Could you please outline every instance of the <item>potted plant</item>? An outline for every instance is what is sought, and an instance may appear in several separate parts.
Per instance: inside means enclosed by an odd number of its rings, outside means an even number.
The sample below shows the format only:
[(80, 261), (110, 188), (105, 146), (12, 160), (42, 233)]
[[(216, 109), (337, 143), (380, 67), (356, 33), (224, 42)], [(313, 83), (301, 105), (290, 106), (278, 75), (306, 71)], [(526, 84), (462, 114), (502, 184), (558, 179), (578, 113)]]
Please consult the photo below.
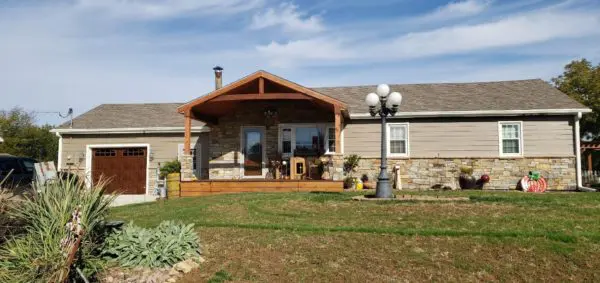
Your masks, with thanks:
[(490, 181), (490, 175), (484, 174), (479, 178), (477, 178), (472, 175), (473, 171), (472, 167), (461, 167), (460, 170), (461, 174), (459, 176), (459, 184), (461, 189), (482, 189), (484, 185)]
[(470, 167), (461, 167), (460, 170), (459, 180), (459, 184), (461, 189), (470, 189), (475, 188), (477, 180), (473, 175), (472, 177), (473, 169)]
[[(162, 179), (166, 179), (166, 185), (170, 192), (174, 194), (179, 191), (181, 164), (178, 160), (174, 160), (164, 164), (160, 169), (160, 173), (159, 177)], [(161, 197), (165, 197), (161, 191)]]
[[(356, 189), (356, 185), (359, 181), (357, 177), (356, 179), (352, 177), (352, 173), (356, 171), (356, 169), (358, 166), (361, 159), (362, 158), (358, 155), (354, 154), (346, 157), (344, 161), (344, 169), (343, 167), (344, 172), (347, 177), (344, 182), (344, 186), (345, 188), (349, 188)], [(348, 185), (348, 187), (345, 186)]]

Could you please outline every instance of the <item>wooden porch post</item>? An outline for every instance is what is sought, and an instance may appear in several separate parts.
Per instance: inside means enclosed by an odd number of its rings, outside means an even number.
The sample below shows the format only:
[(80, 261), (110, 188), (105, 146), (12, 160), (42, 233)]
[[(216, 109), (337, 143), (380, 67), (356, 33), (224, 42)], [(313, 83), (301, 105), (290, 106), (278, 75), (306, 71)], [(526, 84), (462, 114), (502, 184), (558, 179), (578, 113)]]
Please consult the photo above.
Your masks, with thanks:
[(342, 122), (342, 118), (341, 109), (337, 106), (336, 105), (334, 109), (335, 121), (335, 147), (336, 153), (340, 154), (342, 153), (341, 144), (341, 140)]
[(184, 135), (184, 154), (188, 155), (191, 154), (191, 111), (189, 110), (185, 112)]
[(589, 150), (591, 151), (588, 151), (587, 162), (588, 167), (588, 171), (592, 171), (593, 169), (592, 159), (592, 155), (593, 151)]

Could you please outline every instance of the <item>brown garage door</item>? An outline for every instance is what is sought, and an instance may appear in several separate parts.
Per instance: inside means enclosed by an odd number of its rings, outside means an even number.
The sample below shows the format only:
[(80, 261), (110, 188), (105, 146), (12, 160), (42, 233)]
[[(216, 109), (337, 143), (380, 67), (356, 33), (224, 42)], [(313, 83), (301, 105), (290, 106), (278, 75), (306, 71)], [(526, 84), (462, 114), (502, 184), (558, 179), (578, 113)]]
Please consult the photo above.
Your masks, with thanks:
[(107, 193), (117, 192), (123, 194), (145, 194), (146, 190), (146, 155), (147, 153), (146, 148), (99, 148), (93, 149), (92, 166), (92, 175), (94, 184), (102, 178), (110, 178), (110, 182), (107, 186)]

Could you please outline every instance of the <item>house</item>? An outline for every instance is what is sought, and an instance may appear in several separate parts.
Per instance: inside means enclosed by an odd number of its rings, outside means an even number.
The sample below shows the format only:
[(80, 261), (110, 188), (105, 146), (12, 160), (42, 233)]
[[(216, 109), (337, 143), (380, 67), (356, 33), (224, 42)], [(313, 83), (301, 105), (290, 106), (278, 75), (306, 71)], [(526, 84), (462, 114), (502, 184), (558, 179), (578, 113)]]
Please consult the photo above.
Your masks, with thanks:
[[(368, 175), (371, 180), (376, 180), (379, 165), (381, 128), (380, 118), (371, 116), (364, 101), (366, 94), (375, 90), (375, 86), (352, 86), (309, 88), (264, 71), (258, 71), (222, 87), (222, 68), (215, 68), (216, 90), (185, 103), (145, 104), (107, 104), (101, 105), (75, 118), (72, 127), (65, 125), (53, 130), (60, 137), (59, 169), (77, 171), (93, 180), (102, 174), (113, 176), (113, 183), (130, 194), (145, 198), (153, 192), (157, 164), (179, 158), (182, 162), (182, 179), (187, 180), (230, 180), (263, 179), (269, 174), (269, 160), (286, 159), (289, 168), (282, 168), (284, 173), (297, 170), (291, 162), (294, 156), (318, 156), (327, 158), (327, 178), (341, 181), (344, 156), (355, 154), (363, 157), (354, 176)], [(397, 115), (387, 121), (388, 168), (398, 167), (403, 189), (425, 189), (437, 184), (454, 184), (461, 166), (473, 167), (474, 175), (489, 174), (492, 179), (486, 188), (499, 190), (514, 189), (519, 179), (532, 170), (540, 171), (553, 190), (569, 190), (580, 184), (579, 118), (590, 110), (542, 80), (527, 80), (471, 83), (411, 84), (389, 85), (404, 96)]]

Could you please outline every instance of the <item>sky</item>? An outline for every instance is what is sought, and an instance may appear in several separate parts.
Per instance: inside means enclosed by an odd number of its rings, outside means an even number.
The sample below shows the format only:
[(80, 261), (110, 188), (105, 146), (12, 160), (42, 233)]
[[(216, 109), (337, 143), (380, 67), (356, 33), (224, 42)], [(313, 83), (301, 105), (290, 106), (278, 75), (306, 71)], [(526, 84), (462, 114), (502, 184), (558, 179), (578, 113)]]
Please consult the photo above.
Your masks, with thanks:
[(257, 70), (262, 69), (309, 87), (375, 84), (489, 81), (540, 78), (547, 80), (561, 73), (565, 64), (575, 59), (586, 58), (597, 64), (600, 60), (600, 0), (563, 0), (559, 1), (523, 0), (463, 0), (459, 1), (389, 0), (314, 0), (307, 1), (233, 0), (0, 0), (0, 111), (18, 107), (36, 113), (38, 123), (58, 124), (65, 121), (54, 112), (65, 112), (72, 107), (76, 116), (102, 103), (134, 103), (185, 102), (209, 92), (214, 88), (214, 65), (224, 66), (224, 84), (229, 83)]

